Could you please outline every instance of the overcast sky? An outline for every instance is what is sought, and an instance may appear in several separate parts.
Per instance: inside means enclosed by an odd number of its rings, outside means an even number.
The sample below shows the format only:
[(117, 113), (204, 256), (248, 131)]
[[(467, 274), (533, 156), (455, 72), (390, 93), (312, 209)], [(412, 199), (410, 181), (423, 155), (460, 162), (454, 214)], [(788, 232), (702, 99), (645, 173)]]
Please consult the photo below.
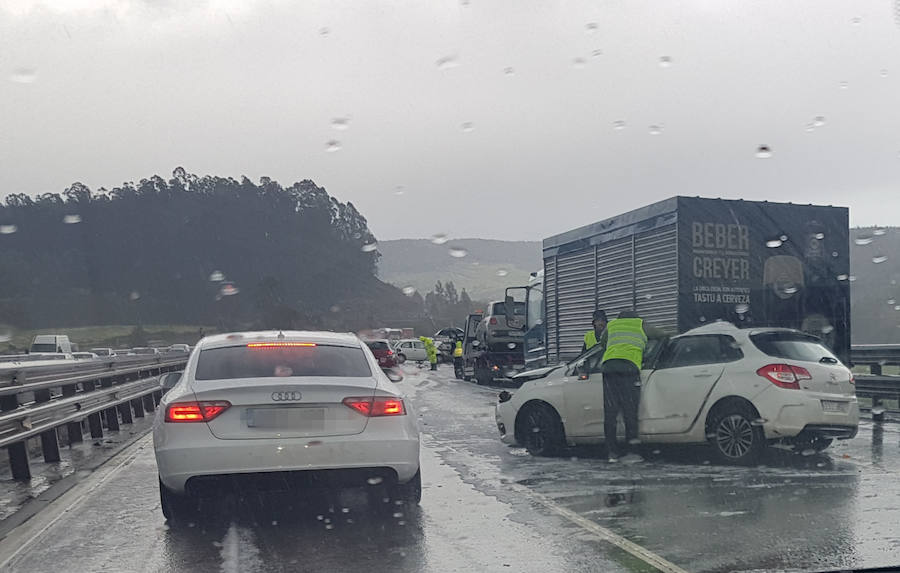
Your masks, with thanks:
[[(283, 1), (225, 0), (52, 0), (0, 0), (0, 194), (58, 192), (76, 180), (95, 188), (159, 174), (168, 177), (176, 165), (201, 175), (271, 177), (286, 185), (308, 177), (359, 208), (379, 239), (432, 235), (536, 240), (677, 194), (847, 205), (854, 225), (900, 225), (900, 2), (847, 0), (771, 1), (726, 0), (589, 2), (538, 0)], [(768, 145), (773, 156), (756, 158), (758, 145)], [(332, 127), (334, 118), (347, 118), (346, 130)], [(338, 151), (325, 150), (332, 139), (341, 142)]]

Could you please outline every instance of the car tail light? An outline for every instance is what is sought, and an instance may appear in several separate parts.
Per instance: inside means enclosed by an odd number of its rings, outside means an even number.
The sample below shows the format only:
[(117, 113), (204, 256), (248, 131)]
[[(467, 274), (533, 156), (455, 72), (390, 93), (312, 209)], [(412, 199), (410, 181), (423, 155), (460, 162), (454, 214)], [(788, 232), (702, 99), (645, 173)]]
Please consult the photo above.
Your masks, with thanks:
[(855, 385), (855, 377), (852, 372), (850, 372), (849, 383)]
[(392, 356), (394, 354), (392, 350), (387, 350), (386, 353), (388, 356)]
[(800, 389), (799, 382), (802, 380), (811, 380), (812, 377), (807, 369), (801, 367), (785, 364), (771, 364), (761, 368), (756, 371), (758, 375), (768, 379), (772, 383), (779, 387), (787, 389)]
[(348, 397), (343, 400), (343, 404), (355, 410), (365, 416), (372, 417), (393, 416), (406, 414), (405, 406), (401, 398), (391, 397)]
[(176, 402), (168, 405), (166, 411), (165, 418), (165, 422), (207, 422), (219, 416), (231, 406), (231, 402), (225, 401), (191, 401), (189, 402)]
[(489, 320), (489, 324), (492, 325), (497, 325), (498, 323), (496, 317), (491, 317)]

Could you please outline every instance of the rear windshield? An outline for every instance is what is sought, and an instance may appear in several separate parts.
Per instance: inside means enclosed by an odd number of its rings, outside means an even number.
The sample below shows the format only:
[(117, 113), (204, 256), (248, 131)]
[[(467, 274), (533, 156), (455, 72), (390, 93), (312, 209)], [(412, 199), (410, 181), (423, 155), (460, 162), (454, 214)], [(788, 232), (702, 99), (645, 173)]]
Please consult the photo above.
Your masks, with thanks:
[(826, 362), (839, 361), (832, 352), (816, 337), (797, 332), (766, 332), (749, 336), (756, 347), (769, 356), (801, 361), (818, 362), (825, 358)]
[(389, 350), (389, 347), (386, 341), (370, 341), (366, 343), (371, 350)]
[(318, 345), (313, 347), (273, 347), (251, 348), (244, 346), (227, 347), (204, 350), (199, 353), (195, 380), (215, 380), (245, 378), (296, 377), (314, 376), (321, 377), (366, 377), (372, 374), (362, 349), (347, 347)]
[[(493, 308), (492, 314), (495, 316), (500, 315), (505, 315), (506, 311), (506, 303), (500, 302), (502, 303), (494, 303)], [(525, 302), (514, 302), (513, 315), (524, 316), (525, 312)]]

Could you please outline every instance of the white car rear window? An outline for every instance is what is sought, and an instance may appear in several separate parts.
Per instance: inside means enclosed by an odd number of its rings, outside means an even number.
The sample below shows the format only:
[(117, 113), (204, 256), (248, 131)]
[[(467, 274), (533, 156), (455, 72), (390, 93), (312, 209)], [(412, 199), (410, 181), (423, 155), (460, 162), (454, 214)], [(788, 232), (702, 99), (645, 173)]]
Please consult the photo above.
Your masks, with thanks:
[(277, 346), (265, 346), (253, 347), (245, 345), (239, 346), (209, 349), (200, 351), (195, 378), (197, 380), (215, 380), (245, 378), (290, 377), (371, 377), (371, 370), (361, 348), (322, 345), (281, 347)]
[(837, 363), (838, 359), (834, 355), (818, 338), (798, 332), (767, 332), (751, 335), (750, 339), (757, 348), (769, 356), (801, 361), (818, 362), (823, 361)]

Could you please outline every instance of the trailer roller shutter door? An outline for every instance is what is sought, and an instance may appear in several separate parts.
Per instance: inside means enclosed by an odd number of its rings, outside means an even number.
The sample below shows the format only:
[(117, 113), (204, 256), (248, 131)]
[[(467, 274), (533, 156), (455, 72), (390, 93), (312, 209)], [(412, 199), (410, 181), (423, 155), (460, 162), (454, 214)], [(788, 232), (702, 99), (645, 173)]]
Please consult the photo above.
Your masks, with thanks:
[(559, 358), (558, 354), (557, 325), (556, 315), (557, 311), (556, 286), (556, 257), (552, 257), (544, 259), (544, 295), (545, 313), (544, 322), (545, 326), (548, 363), (555, 363)]
[(610, 320), (615, 319), (620, 311), (632, 309), (634, 304), (633, 273), (633, 238), (629, 236), (599, 245), (597, 249), (597, 272), (596, 277), (597, 299), (597, 307), (604, 310)]
[(677, 237), (675, 224), (643, 233), (635, 236), (635, 289), (636, 309), (641, 317), (651, 325), (673, 332), (677, 332), (678, 288), (677, 249)]
[(557, 257), (558, 310), (559, 356), (564, 360), (579, 355), (583, 344), (584, 333), (591, 327), (591, 317), (595, 307), (595, 290), (593, 278), (595, 273), (594, 247), (589, 248)]

